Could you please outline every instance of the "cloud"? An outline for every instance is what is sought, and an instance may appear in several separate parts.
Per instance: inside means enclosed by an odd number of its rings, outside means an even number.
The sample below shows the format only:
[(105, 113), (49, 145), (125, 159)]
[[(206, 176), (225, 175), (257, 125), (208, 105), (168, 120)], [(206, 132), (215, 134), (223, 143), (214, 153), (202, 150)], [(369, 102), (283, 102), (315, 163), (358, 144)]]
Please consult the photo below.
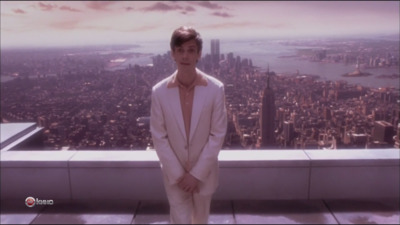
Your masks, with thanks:
[(17, 14), (24, 14), (27, 12), (21, 9), (14, 9), (13, 12)]
[(212, 3), (208, 1), (202, 1), (200, 2), (193, 2), (194, 4), (210, 9), (222, 9), (223, 7), (215, 3)]
[(125, 7), (126, 12), (127, 11), (131, 11), (135, 9), (134, 8), (129, 6), (130, 7)]
[(215, 12), (210, 15), (212, 15), (221, 17), (226, 18), (233, 17), (233, 16), (225, 12)]
[(67, 6), (61, 6), (60, 9), (61, 10), (75, 12), (81, 12), (81, 10), (77, 9)]
[(79, 21), (77, 20), (73, 20), (69, 21), (55, 22), (50, 24), (50, 27), (61, 30), (72, 30), (78, 28)]
[(173, 6), (166, 4), (162, 2), (157, 2), (151, 6), (143, 8), (144, 11), (171, 11), (178, 10), (182, 9), (182, 7), (177, 5), (173, 5)]
[(106, 31), (115, 30), (115, 28), (107, 26), (101, 26), (89, 25), (85, 25), (87, 26), (78, 27), (76, 28), (87, 30), (97, 30)]
[(223, 23), (211, 24), (203, 26), (203, 28), (215, 29), (228, 28), (241, 28), (243, 27), (258, 26), (262, 24), (258, 22), (226, 22), (228, 23)]
[(289, 24), (280, 23), (276, 23), (278, 24), (270, 24), (264, 25), (265, 28), (278, 29), (292, 27), (292, 26), (287, 25)]
[(111, 1), (88, 1), (90, 2), (86, 2), (86, 6), (91, 9), (96, 10), (101, 10), (105, 11), (109, 10), (108, 8), (109, 6), (119, 2)]
[(79, 20), (75, 19), (75, 20), (64, 21), (58, 22), (54, 22), (48, 25), (50, 27), (54, 29), (61, 30), (88, 30), (99, 31), (103, 31), (110, 32), (108, 31), (125, 32), (144, 32), (152, 30), (158, 28), (158, 25), (145, 25), (137, 27), (125, 28), (120, 28), (112, 26), (102, 25), (86, 25), (82, 24)]
[(128, 33), (147, 32), (155, 29), (159, 27), (156, 25), (146, 25), (138, 27), (128, 28), (118, 28), (110, 26), (104, 26), (90, 25), (86, 25), (84, 26), (77, 26), (73, 28), (76, 29), (91, 30), (104, 31), (108, 31), (106, 32), (112, 31)]
[(196, 11), (196, 9), (190, 6), (187, 6), (185, 9), (186, 12), (192, 11)]
[(153, 30), (159, 27), (156, 25), (146, 25), (148, 26), (143, 26), (130, 29), (126, 30), (123, 31), (125, 32), (143, 32)]
[(195, 12), (196, 10), (196, 9), (190, 6), (186, 6), (188, 7), (184, 7), (186, 8), (180, 13), (184, 14), (188, 14), (190, 12)]
[(46, 11), (50, 11), (58, 7), (57, 6), (57, 5), (49, 3), (47, 3), (39, 2), (38, 5), (41, 10)]
[(235, 28), (233, 29), (251, 28), (255, 28), (260, 29), (258, 28), (267, 29), (274, 29), (291, 28), (291, 26), (287, 24), (283, 23), (272, 23), (252, 22), (228, 22), (224, 23), (219, 23), (206, 25), (201, 28), (214, 29), (230, 29)]
[(70, 20), (68, 21), (56, 22), (49, 24), (49, 26), (55, 29), (60, 30), (74, 30), (78, 29), (85, 30), (112, 30), (116, 28), (107, 27), (105, 26), (87, 25), (80, 25), (80, 21), (78, 20)]

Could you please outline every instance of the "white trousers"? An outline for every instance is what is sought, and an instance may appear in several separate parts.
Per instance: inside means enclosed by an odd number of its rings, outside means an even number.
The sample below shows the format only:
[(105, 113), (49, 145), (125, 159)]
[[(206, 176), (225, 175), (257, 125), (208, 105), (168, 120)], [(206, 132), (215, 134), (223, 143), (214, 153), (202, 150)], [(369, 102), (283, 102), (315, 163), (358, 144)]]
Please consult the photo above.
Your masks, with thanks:
[(209, 216), (212, 195), (200, 195), (195, 193), (193, 194), (185, 192), (182, 190), (176, 185), (165, 185), (166, 192), (169, 203), (170, 209), (170, 222), (173, 224), (207, 224)]

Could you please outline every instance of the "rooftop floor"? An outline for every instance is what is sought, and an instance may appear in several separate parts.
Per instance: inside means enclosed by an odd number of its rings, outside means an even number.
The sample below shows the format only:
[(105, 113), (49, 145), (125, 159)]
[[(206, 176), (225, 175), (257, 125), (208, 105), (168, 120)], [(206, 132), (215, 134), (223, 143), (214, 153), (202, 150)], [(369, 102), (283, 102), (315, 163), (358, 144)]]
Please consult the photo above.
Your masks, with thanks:
[[(211, 224), (400, 224), (399, 199), (381, 199), (379, 200), (259, 200), (213, 200), (209, 222)], [(164, 224), (169, 222), (168, 203), (164, 201), (146, 201), (120, 202), (107, 201), (103, 202), (77, 203), (54, 203), (54, 205), (28, 207), (22, 202), (1, 202), (1, 224), (58, 224), (62, 223), (77, 224)]]

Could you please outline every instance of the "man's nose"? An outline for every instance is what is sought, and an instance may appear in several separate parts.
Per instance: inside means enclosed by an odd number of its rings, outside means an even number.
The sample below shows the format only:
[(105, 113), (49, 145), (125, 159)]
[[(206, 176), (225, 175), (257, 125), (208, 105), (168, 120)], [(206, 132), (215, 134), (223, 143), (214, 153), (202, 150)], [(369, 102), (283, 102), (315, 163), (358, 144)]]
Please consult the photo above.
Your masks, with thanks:
[(186, 51), (183, 52), (183, 57), (186, 58), (188, 57), (188, 52)]

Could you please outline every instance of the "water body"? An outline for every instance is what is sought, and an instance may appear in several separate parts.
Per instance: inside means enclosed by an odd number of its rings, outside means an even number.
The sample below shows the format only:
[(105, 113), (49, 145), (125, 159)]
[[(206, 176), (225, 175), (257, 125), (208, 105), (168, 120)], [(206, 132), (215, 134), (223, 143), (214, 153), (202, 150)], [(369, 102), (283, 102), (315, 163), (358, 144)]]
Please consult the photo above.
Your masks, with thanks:
[(376, 77), (383, 74), (399, 74), (399, 67), (383, 68), (376, 68), (362, 69), (363, 72), (367, 72), (372, 74), (372, 76), (364, 77), (343, 77), (342, 75), (346, 73), (352, 72), (356, 69), (355, 65), (340, 63), (332, 63), (314, 62), (294, 57), (288, 57), (280, 58), (283, 56), (292, 56), (296, 54), (298, 46), (285, 46), (280, 44), (276, 41), (266, 41), (262, 42), (229, 42), (221, 44), (221, 52), (226, 52), (225, 48), (228, 49), (236, 55), (240, 55), (242, 59), (243, 57), (252, 59), (254, 65), (259, 67), (265, 71), (268, 65), (271, 71), (278, 73), (296, 73), (297, 69), (302, 74), (319, 75), (321, 80), (344, 80), (351, 84), (358, 84), (363, 86), (376, 88), (383, 87), (390, 87), (399, 88), (399, 79), (384, 79)]
[[(373, 88), (386, 87), (400, 88), (400, 76), (399, 79), (378, 78), (379, 75), (385, 74), (389, 75), (394, 74), (399, 74), (399, 67), (381, 68), (370, 68), (362, 69), (363, 72), (371, 73), (373, 75), (366, 77), (343, 77), (342, 75), (346, 73), (352, 72), (356, 69), (355, 65), (340, 63), (334, 63), (312, 62), (294, 57), (284, 57), (297, 55), (297, 49), (302, 47), (296, 46), (286, 46), (272, 40), (266, 41), (226, 41), (220, 40), (220, 53), (225, 55), (231, 52), (236, 56), (243, 58), (247, 58), (252, 60), (254, 66), (260, 67), (260, 71), (266, 71), (269, 63), (270, 70), (279, 73), (296, 73), (298, 69), (300, 74), (305, 74), (318, 75), (321, 80), (342, 80), (346, 81), (350, 84), (355, 84)], [(164, 54), (169, 50), (168, 42), (154, 42), (152, 43), (142, 43), (135, 50), (143, 53)], [(128, 62), (132, 64), (145, 65), (152, 63), (152, 56), (140, 58), (130, 59)], [(203, 44), (203, 55), (210, 53), (209, 41), (205, 40)]]
[[(294, 74), (298, 70), (300, 74), (305, 74), (318, 75), (321, 80), (342, 80), (346, 81), (350, 84), (355, 84), (373, 88), (386, 87), (400, 88), (400, 77), (396, 79), (382, 78), (377, 77), (383, 74), (387, 75), (399, 74), (399, 67), (383, 68), (374, 68), (362, 69), (363, 72), (371, 73), (373, 75), (366, 77), (343, 77), (342, 75), (346, 73), (352, 72), (356, 69), (354, 65), (346, 65), (342, 63), (332, 63), (312, 62), (294, 57), (284, 57), (287, 56), (292, 56), (296, 55), (298, 49), (303, 47), (297, 46), (285, 46), (273, 40), (257, 41), (228, 41), (220, 40), (220, 53), (226, 55), (231, 52), (236, 56), (243, 58), (247, 58), (252, 60), (254, 66), (259, 67), (261, 71), (266, 71), (269, 64), (270, 71), (277, 73), (287, 73)], [(152, 64), (152, 57), (159, 54), (163, 55), (170, 50), (168, 39), (164, 41), (154, 42), (135, 43), (138, 45), (133, 48), (116, 50), (112, 50), (112, 52), (130, 53), (128, 52), (142, 53), (142, 55), (129, 58), (122, 64), (108, 70), (114, 70), (125, 69), (130, 65), (134, 66), (136, 64), (142, 66)], [(204, 40), (203, 45), (203, 55), (210, 53), (210, 40)], [(12, 79), (1, 76), (1, 82), (5, 82)]]

